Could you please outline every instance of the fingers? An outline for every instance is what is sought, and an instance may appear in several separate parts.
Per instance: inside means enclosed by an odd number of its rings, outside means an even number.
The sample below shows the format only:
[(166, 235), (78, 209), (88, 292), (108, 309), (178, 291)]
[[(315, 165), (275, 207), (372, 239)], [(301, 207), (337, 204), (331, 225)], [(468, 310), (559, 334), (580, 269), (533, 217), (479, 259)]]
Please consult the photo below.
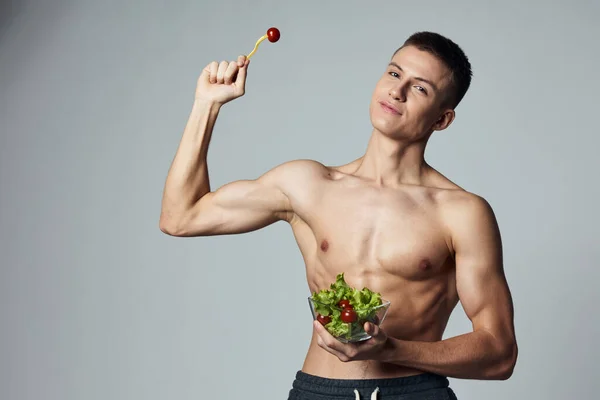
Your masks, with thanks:
[(230, 62), (227, 67), (224, 76), (223, 83), (227, 85), (230, 85), (233, 81), (234, 76), (237, 72), (239, 68), (236, 62)]
[(236, 76), (239, 71), (247, 65), (247, 60), (245, 56), (239, 56), (237, 60), (229, 62), (223, 61), (219, 63), (216, 75), (216, 82), (210, 82), (215, 83), (230, 85), (236, 80)]
[(245, 55), (240, 55), (237, 60), (229, 62), (225, 61), (218, 62), (214, 61), (207, 65), (202, 72), (202, 78), (212, 84), (222, 84), (229, 85), (235, 82), (243, 88), (245, 83), (247, 73), (246, 73), (249, 62)]
[(340, 361), (344, 362), (348, 362), (352, 359), (344, 353), (332, 347), (329, 347), (321, 337), (318, 337), (317, 342), (318, 345), (325, 350), (337, 357)]
[(219, 63), (216, 79), (216, 83), (220, 84), (224, 83), (225, 74), (227, 70), (229, 63), (225, 61), (221, 61), (220, 65)]
[(199, 78), (199, 81), (204, 81), (212, 83), (216, 83), (216, 76), (218, 68), (218, 63), (214, 62), (212, 62), (206, 66), (203, 70)]
[(366, 322), (364, 326), (365, 332), (371, 336), (375, 340), (379, 342), (387, 340), (387, 336), (383, 330), (377, 325), (371, 322)]
[(379, 328), (374, 324), (370, 322), (366, 322), (363, 327), (366, 333), (367, 333), (372, 336), (376, 336), (379, 331)]
[(250, 62), (251, 61), (244, 56), (242, 56), (243, 58), (243, 62), (242, 66), (241, 66), (237, 77), (236, 82), (240, 87), (243, 90), (245, 88), (248, 66)]
[(318, 335), (317, 340), (317, 344), (322, 348), (340, 359), (340, 361), (347, 362), (352, 360), (357, 355), (357, 348), (351, 344), (343, 344), (333, 337), (320, 323), (315, 321), (314, 327)]
[(333, 337), (319, 322), (315, 321), (313, 325), (317, 335), (317, 344), (322, 348), (331, 354), (335, 355), (340, 361), (345, 362), (368, 359), (380, 359), (384, 347), (387, 340), (387, 334), (378, 326), (369, 322), (364, 324), (364, 328), (367, 333), (372, 336), (370, 339), (359, 343), (342, 343)]
[(215, 61), (213, 61), (204, 69), (203, 74), (205, 74), (209, 83), (216, 83), (217, 81), (218, 63)]

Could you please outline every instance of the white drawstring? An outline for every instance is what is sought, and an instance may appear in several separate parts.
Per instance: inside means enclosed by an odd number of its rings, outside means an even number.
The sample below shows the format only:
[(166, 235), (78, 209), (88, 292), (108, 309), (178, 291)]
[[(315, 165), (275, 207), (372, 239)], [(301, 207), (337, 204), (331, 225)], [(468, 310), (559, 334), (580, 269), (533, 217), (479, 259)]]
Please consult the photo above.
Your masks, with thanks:
[[(370, 400), (377, 400), (377, 395), (379, 392), (379, 388), (377, 387), (373, 392), (371, 395), (371, 396)], [(355, 400), (361, 400), (360, 397), (358, 390), (354, 389), (355, 396)]]

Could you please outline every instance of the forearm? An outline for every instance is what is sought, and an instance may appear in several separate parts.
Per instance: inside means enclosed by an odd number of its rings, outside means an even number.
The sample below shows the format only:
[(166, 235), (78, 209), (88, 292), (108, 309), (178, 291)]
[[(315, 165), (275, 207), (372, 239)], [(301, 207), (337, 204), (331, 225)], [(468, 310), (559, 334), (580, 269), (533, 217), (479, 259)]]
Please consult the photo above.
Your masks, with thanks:
[(220, 109), (219, 105), (213, 103), (196, 101), (193, 106), (181, 140), (175, 156), (168, 173), (163, 194), (161, 220), (176, 218), (191, 207), (204, 195), (210, 191), (210, 185), (207, 166), (207, 155), (210, 139)]
[(390, 338), (389, 349), (385, 352), (383, 361), (445, 376), (464, 379), (472, 379), (493, 380), (506, 379), (511, 375), (516, 355), (516, 346), (500, 343), (488, 332), (481, 330), (440, 341), (432, 342), (407, 341)]

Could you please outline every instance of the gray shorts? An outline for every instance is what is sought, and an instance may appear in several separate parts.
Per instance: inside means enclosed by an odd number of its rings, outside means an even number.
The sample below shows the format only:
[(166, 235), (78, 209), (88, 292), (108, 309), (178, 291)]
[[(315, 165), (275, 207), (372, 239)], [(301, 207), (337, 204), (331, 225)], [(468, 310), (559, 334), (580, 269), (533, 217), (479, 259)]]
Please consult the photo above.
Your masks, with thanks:
[(378, 379), (362, 379), (358, 380), (342, 379), (329, 379), (311, 375), (298, 370), (287, 400), (329, 400), (333, 399), (340, 400), (369, 400), (373, 399), (380, 400), (457, 400), (456, 396), (449, 386), (448, 378), (435, 374), (427, 373), (406, 377)]

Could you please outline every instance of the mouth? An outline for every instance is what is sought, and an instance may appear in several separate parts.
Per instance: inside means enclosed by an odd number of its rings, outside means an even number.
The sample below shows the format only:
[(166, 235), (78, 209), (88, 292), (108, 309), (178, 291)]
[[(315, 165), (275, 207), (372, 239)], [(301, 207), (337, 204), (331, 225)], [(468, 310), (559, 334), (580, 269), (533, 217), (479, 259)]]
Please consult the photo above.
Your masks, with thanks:
[(402, 114), (398, 109), (393, 106), (388, 102), (384, 101), (380, 101), (379, 103), (383, 110), (386, 112), (397, 115), (402, 115)]

